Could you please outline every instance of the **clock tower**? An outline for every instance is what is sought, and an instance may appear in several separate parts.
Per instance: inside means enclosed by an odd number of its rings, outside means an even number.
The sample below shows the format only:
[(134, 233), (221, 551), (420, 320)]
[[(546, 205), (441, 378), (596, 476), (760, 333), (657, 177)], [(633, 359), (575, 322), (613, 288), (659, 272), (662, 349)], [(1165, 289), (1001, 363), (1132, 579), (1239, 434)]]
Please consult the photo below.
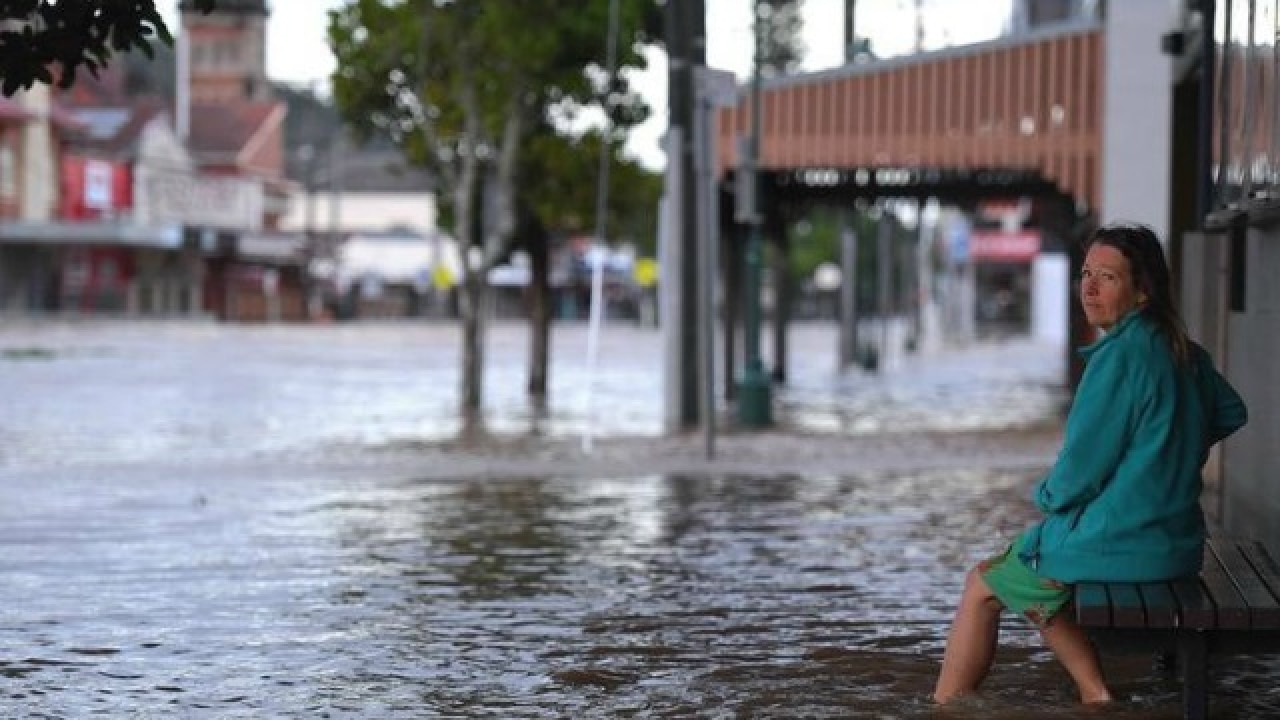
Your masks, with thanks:
[(269, 12), (265, 0), (219, 0), (214, 10), (207, 14), (199, 12), (189, 0), (179, 2), (182, 21), (182, 31), (189, 43), (190, 99), (192, 103), (216, 103), (230, 101), (262, 101), (272, 97), (266, 74), (266, 23)]

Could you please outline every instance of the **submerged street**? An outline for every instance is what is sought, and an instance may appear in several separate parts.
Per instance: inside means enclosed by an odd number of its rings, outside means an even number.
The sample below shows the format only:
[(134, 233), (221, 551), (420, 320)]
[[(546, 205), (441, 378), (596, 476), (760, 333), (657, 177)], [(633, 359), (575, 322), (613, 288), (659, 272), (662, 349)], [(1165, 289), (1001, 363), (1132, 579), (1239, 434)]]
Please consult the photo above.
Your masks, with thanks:
[[(10, 401), (0, 406), (0, 469), (108, 463), (208, 461), (295, 455), (333, 459), (400, 442), (440, 442), (457, 437), (458, 331), (453, 326), (400, 323), (326, 326), (236, 326), (197, 324), (67, 322), (0, 327), (0, 393)], [(1061, 404), (1062, 362), (1058, 350), (1027, 342), (976, 346), (964, 353), (930, 358), (900, 357), (884, 376), (837, 372), (834, 327), (802, 324), (793, 330), (789, 385), (778, 392), (780, 422), (799, 431), (857, 435), (889, 431), (990, 429), (1055, 421)], [(522, 325), (498, 325), (488, 334), (486, 381), (486, 425), (497, 436), (575, 438), (584, 432), (588, 411), (585, 325), (558, 327), (553, 337), (549, 408), (543, 414), (532, 412), (525, 394), (528, 334)], [(591, 408), (595, 437), (657, 436), (663, 431), (661, 336), (657, 330), (617, 324), (603, 333)]]
[[(652, 330), (618, 326), (606, 330), (595, 392), (597, 455), (583, 455), (576, 440), (585, 423), (584, 334), (579, 326), (556, 329), (551, 407), (543, 418), (529, 412), (523, 398), (526, 337), (522, 327), (496, 327), (490, 336), (487, 422), (495, 441), (456, 442), (457, 336), (452, 328), (418, 325), (262, 328), (206, 325), (61, 325), (0, 328), (0, 532), (0, 713), (7, 717), (411, 718), (674, 717), (1081, 717), (1065, 675), (1024, 624), (1007, 618), (1003, 649), (984, 698), (941, 715), (927, 703), (963, 570), (1034, 518), (1025, 490), (1053, 459), (1062, 398), (1062, 350), (1023, 340), (985, 343), (928, 357), (906, 356), (880, 376), (834, 371), (834, 329), (803, 325), (793, 334), (792, 385), (779, 393), (781, 430), (722, 438), (721, 461), (704, 461), (696, 437), (661, 437), (660, 337)], [(1121, 703), (1106, 718), (1178, 718), (1180, 687), (1143, 657), (1106, 658)], [(1277, 702), (1275, 659), (1266, 656), (1217, 668), (1213, 717), (1263, 718)]]

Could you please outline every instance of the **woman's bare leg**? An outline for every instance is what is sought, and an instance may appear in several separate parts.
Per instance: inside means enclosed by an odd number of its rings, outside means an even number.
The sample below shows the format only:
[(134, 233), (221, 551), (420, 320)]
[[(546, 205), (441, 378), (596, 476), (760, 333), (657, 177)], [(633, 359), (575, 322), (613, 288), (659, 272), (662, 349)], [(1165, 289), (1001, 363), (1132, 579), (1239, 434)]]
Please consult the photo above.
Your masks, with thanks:
[(1065, 609), (1054, 616), (1041, 630), (1045, 642), (1071, 676), (1076, 685), (1083, 703), (1102, 703), (1111, 701), (1111, 694), (1105, 683), (1096, 650), (1081, 627), (1071, 618), (1069, 609)]
[(942, 666), (934, 693), (935, 703), (946, 703), (959, 696), (973, 693), (986, 676), (993, 662), (998, 640), (999, 618), (1002, 606), (982, 578), (978, 568), (968, 572), (962, 596), (949, 633)]

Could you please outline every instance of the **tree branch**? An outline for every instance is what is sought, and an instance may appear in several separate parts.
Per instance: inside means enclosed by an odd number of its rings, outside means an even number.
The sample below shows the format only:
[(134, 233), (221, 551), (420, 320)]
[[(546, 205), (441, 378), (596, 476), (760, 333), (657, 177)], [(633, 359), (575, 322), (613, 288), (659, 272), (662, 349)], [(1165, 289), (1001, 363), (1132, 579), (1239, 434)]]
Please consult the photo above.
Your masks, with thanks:
[(495, 179), (495, 190), (497, 194), (495, 205), (495, 217), (491, 232), (487, 233), (486, 242), (487, 249), (484, 266), (490, 270), (507, 255), (515, 242), (515, 186), (518, 163), (524, 129), (523, 91), (512, 92), (507, 105)]

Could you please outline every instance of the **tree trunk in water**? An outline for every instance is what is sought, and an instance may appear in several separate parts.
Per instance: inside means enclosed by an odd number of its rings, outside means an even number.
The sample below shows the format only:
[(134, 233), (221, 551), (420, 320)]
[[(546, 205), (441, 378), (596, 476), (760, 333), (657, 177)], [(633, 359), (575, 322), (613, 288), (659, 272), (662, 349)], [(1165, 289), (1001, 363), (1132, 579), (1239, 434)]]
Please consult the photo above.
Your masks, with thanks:
[(791, 318), (791, 304), (792, 282), (789, 259), (790, 253), (790, 242), (785, 224), (778, 222), (775, 227), (772, 259), (773, 263), (772, 275), (775, 283), (773, 320), (774, 344), (774, 358), (772, 375), (774, 383), (783, 384), (787, 382), (788, 362), (787, 335)]
[(531, 302), (530, 315), (531, 329), (530, 368), (528, 382), (528, 394), (537, 406), (545, 406), (548, 394), (549, 354), (550, 329), (552, 313), (549, 268), (550, 241), (546, 232), (540, 228), (529, 233), (527, 246), (531, 263)]
[[(459, 396), (459, 406), (464, 434), (469, 434), (479, 423), (482, 404), (483, 365), (482, 296), (485, 278), (483, 270), (472, 258), (473, 253), (483, 247), (479, 237), (480, 185), (480, 165), (473, 153), (463, 156), (452, 193), (455, 232), (462, 254), (463, 270), (458, 296), (462, 333)], [(470, 107), (466, 115), (470, 136), (474, 137), (477, 133), (474, 127), (478, 113)], [(474, 102), (474, 93), (467, 93), (463, 99)]]
[(725, 400), (731, 402), (735, 400), (739, 374), (740, 341), (737, 331), (741, 319), (743, 265), (742, 240), (737, 226), (733, 226), (723, 235), (730, 241), (721, 243), (723, 283), (722, 317), (724, 337), (723, 376)]
[(468, 275), (464, 283), (461, 307), (463, 340), (462, 345), (462, 366), (460, 376), (461, 382), (459, 396), (464, 422), (468, 428), (474, 428), (480, 419), (483, 398), (482, 389), (484, 362), (484, 282), (473, 273)]

